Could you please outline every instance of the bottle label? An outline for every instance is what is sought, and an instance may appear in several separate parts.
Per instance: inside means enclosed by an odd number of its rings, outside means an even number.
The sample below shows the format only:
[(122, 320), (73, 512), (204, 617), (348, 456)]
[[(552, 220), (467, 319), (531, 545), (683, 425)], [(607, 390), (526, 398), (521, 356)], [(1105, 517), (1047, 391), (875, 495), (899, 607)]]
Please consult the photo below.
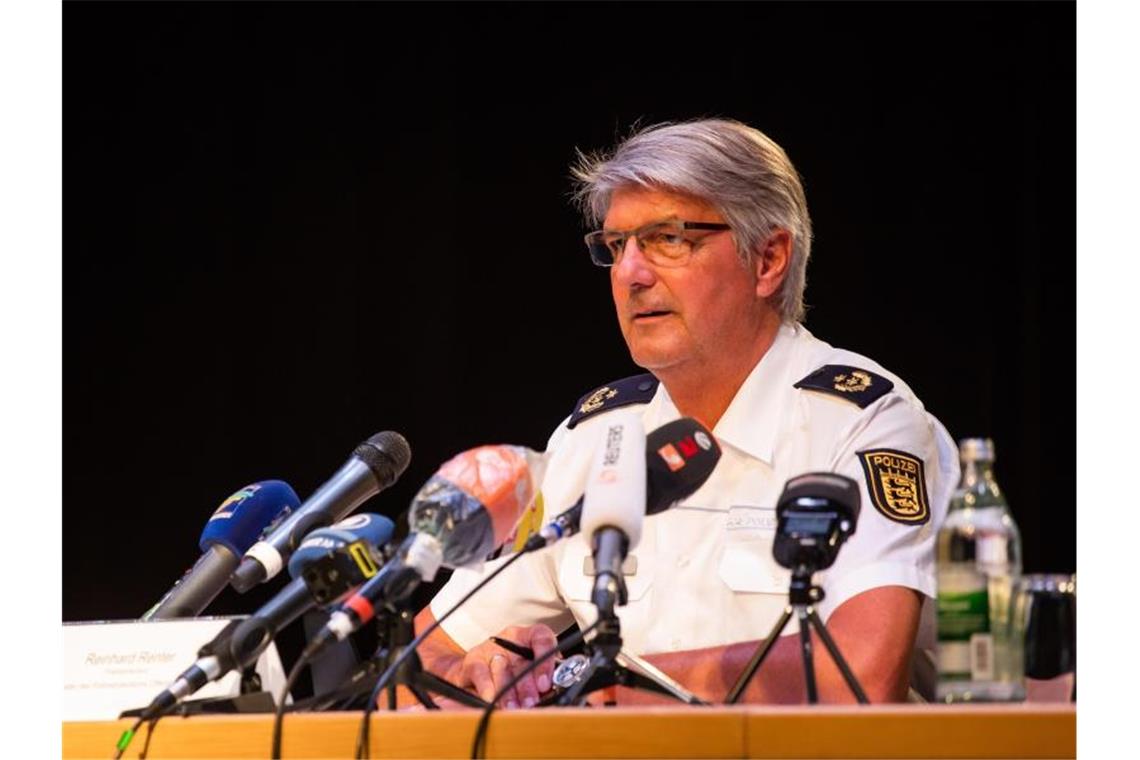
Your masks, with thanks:
[(994, 667), (994, 651), (993, 636), (987, 632), (971, 635), (970, 642), (970, 672), (972, 679), (976, 681), (991, 680), (995, 678)]
[(977, 673), (993, 672), (992, 639), (990, 635), (989, 602), (986, 576), (970, 568), (940, 573), (937, 603), (938, 643), (938, 667), (940, 675), (945, 678), (982, 678)]
[(990, 533), (980, 532), (976, 544), (977, 560), (978, 564), (998, 568), (1006, 568), (1009, 562), (1007, 536), (1001, 533)]

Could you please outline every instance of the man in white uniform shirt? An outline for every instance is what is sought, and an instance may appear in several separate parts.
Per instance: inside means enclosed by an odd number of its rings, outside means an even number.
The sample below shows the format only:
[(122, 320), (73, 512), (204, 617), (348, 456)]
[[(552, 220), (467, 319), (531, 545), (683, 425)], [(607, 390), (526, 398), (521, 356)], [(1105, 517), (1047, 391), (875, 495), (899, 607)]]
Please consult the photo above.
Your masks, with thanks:
[[(723, 457), (706, 483), (682, 503), (646, 520), (626, 578), (629, 604), (618, 608), (624, 650), (644, 657), (699, 696), (714, 702), (722, 700), (787, 604), (789, 573), (772, 559), (776, 501), (788, 478), (811, 471), (838, 472), (859, 481), (863, 505), (856, 529), (831, 568), (815, 577), (826, 593), (818, 612), (872, 702), (904, 699), (923, 605), (934, 604), (934, 539), (958, 476), (957, 449), (945, 430), (899, 378), (863, 356), (828, 346), (800, 324), (811, 237), (810, 221), (799, 177), (781, 148), (757, 130), (729, 120), (706, 120), (648, 128), (625, 141), (609, 156), (583, 157), (575, 170), (583, 209), (599, 230), (586, 237), (591, 257), (609, 270), (618, 321), (634, 362), (651, 373), (608, 384), (586, 394), (548, 442), (550, 459), (542, 489), (545, 516), (557, 515), (578, 500), (608, 411), (640, 409), (647, 432), (681, 416), (695, 417), (714, 432)], [(488, 698), (528, 663), (488, 639), (494, 634), (543, 653), (556, 645), (556, 632), (593, 622), (588, 537), (579, 535), (516, 563), (445, 622), (420, 650), (425, 667)], [(794, 618), (745, 693), (744, 701), (802, 702), (806, 691)], [(478, 571), (459, 570), (416, 620), (419, 631), (440, 616), (498, 562)], [(821, 702), (854, 699), (828, 655), (820, 653), (814, 660)], [(550, 687), (552, 661), (503, 697), (505, 707), (532, 706)], [(619, 703), (658, 701), (656, 696), (620, 689)]]

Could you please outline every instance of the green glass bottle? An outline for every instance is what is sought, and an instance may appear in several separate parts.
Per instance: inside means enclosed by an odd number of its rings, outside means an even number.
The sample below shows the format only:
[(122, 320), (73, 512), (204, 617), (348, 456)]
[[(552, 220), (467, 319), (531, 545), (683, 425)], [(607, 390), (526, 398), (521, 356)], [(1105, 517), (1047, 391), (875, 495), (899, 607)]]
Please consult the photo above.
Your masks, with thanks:
[(1022, 701), (1024, 697), (1023, 632), (1015, 614), (1015, 596), (1022, 568), (1021, 535), (993, 474), (994, 445), (991, 439), (971, 438), (959, 441), (963, 477), (950, 502), (949, 511), (937, 540), (938, 700), (951, 703), (968, 702)]

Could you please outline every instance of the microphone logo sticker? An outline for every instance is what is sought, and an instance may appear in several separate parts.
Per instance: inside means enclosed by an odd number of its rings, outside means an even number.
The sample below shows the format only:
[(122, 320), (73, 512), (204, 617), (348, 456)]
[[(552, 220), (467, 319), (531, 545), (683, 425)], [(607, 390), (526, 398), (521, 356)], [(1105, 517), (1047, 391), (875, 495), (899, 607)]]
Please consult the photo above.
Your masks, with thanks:
[(622, 425), (616, 425), (609, 427), (607, 432), (606, 445), (603, 462), (603, 466), (612, 466), (616, 464), (620, 456), (622, 438), (624, 429)]
[(366, 513), (362, 513), (346, 518), (335, 525), (336, 529), (349, 530), (353, 530), (365, 527), (370, 521), (370, 516)]
[(306, 538), (298, 548), (301, 549), (321, 549), (334, 550), (342, 547), (347, 543), (343, 540), (322, 535), (314, 535)]
[(687, 437), (678, 441), (677, 445), (682, 455), (687, 459), (695, 456), (698, 452), (698, 447), (693, 438), (691, 437)]
[(697, 431), (694, 435), (695, 440), (702, 450), (708, 451), (711, 448), (712, 444), (711, 440), (705, 432), (701, 431)]
[(685, 460), (671, 442), (658, 449), (658, 453), (665, 462), (671, 471), (675, 472), (683, 468), (686, 464)]
[[(229, 518), (233, 513), (232, 508), (237, 506), (252, 496), (260, 489), (260, 485), (255, 484), (246, 487), (233, 494), (221, 503), (209, 520)], [(228, 512), (226, 508), (230, 508)]]
[(348, 548), (350, 555), (360, 570), (364, 578), (370, 578), (376, 575), (379, 569), (373, 559), (366, 542), (361, 539), (349, 545)]

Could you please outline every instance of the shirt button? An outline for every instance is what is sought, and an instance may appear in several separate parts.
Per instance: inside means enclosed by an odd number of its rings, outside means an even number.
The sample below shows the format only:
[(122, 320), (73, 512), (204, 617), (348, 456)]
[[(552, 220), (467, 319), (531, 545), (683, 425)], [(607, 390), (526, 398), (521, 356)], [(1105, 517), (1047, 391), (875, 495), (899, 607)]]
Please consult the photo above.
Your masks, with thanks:
[(673, 639), (671, 642), (671, 647), (675, 652), (681, 648), (681, 643), (680, 639)]
[(689, 558), (685, 555), (680, 555), (677, 559), (677, 567), (685, 567), (689, 562)]

